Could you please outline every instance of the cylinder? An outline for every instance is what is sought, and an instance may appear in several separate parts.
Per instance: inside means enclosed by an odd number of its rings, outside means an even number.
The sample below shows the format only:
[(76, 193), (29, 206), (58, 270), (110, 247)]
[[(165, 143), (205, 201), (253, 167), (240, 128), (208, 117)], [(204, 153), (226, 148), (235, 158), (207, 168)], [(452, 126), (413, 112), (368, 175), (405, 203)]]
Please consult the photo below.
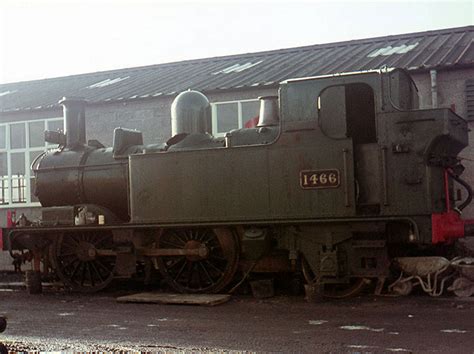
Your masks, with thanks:
[(191, 134), (198, 133), (211, 133), (212, 131), (211, 127), (212, 121), (210, 104), (206, 96), (200, 92), (188, 90), (179, 94), (174, 100), (171, 107), (172, 136), (183, 133)]
[(68, 148), (73, 149), (86, 143), (85, 124), (85, 107), (86, 101), (82, 98), (68, 98), (64, 97), (59, 103), (63, 106), (63, 114), (65, 122), (66, 146)]
[(278, 96), (265, 96), (259, 97), (260, 103), (260, 107), (259, 120), (257, 126), (258, 127), (271, 126), (275, 126), (279, 124), (278, 107)]

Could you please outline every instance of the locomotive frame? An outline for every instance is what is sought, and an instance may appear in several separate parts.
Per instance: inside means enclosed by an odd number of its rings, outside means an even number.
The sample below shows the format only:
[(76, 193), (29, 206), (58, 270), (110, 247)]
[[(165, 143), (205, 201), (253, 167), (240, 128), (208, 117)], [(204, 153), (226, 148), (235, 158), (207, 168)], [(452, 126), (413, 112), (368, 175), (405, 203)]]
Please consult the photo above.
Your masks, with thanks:
[[(46, 138), (61, 145), (59, 149), (41, 156), (32, 166), (37, 178), (36, 192), (43, 206), (43, 219), (32, 224), (24, 221), (4, 231), (6, 249), (28, 249), (35, 260), (34, 267), (39, 272), (39, 259), (50, 261), (57, 274), (66, 285), (78, 291), (97, 291), (107, 286), (115, 276), (132, 276), (140, 263), (147, 269), (157, 268), (173, 289), (180, 292), (220, 292), (230, 285), (237, 271), (303, 273), (308, 283), (315, 285), (326, 296), (341, 297), (354, 294), (370, 279), (383, 280), (389, 276), (391, 259), (409, 254), (448, 254), (455, 239), (473, 234), (472, 222), (460, 219), (460, 211), (470, 202), (472, 191), (459, 176), (463, 170), (457, 155), (468, 144), (467, 123), (449, 109), (418, 110), (416, 87), (405, 70), (395, 69), (288, 80), (281, 84), (278, 98), (263, 97), (258, 127), (228, 132), (224, 138), (211, 137), (209, 103), (203, 94), (191, 91), (180, 94), (172, 105), (172, 138), (163, 144), (143, 145), (140, 132), (115, 129), (113, 148), (106, 148), (96, 140), (86, 143), (84, 103), (76, 99), (64, 99), (66, 132), (46, 132)], [(455, 207), (456, 185), (467, 190), (468, 200)]]

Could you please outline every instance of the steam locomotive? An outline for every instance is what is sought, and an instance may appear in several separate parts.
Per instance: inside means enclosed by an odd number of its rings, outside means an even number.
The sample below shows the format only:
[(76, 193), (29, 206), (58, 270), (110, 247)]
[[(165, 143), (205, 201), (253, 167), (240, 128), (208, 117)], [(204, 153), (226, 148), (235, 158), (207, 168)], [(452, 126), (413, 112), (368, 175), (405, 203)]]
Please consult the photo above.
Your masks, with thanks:
[[(133, 276), (138, 268), (157, 269), (175, 291), (190, 293), (213, 293), (225, 290), (241, 274), (268, 272), (294, 275), (303, 274), (307, 282), (324, 295), (338, 297), (354, 294), (370, 280), (378, 280), (380, 285), (389, 275), (393, 261), (431, 267), (428, 276), (440, 271), (440, 256), (446, 256), (458, 238), (474, 235), (473, 221), (461, 220), (460, 213), (472, 200), (472, 189), (460, 178), (463, 168), (457, 154), (469, 144), (467, 122), (448, 109), (418, 109), (417, 88), (405, 70), (390, 69), (288, 80), (281, 83), (278, 96), (262, 97), (258, 125), (253, 128), (232, 130), (223, 137), (212, 137), (210, 103), (202, 93), (189, 90), (178, 95), (172, 105), (172, 137), (163, 144), (144, 145), (141, 132), (119, 128), (114, 129), (113, 147), (106, 147), (94, 140), (86, 142), (84, 101), (77, 99), (63, 99), (65, 132), (45, 131), (45, 139), (60, 147), (40, 155), (32, 165), (36, 178), (36, 194), (42, 205), (42, 218), (34, 222), (20, 222), (5, 231), (5, 249), (29, 249), (36, 270), (40, 270), (40, 260), (50, 262), (58, 277), (70, 288), (80, 291), (97, 291), (107, 286), (115, 276)], [(466, 190), (467, 200), (458, 200), (459, 189)], [(407, 292), (406, 283), (398, 283), (398, 291)]]

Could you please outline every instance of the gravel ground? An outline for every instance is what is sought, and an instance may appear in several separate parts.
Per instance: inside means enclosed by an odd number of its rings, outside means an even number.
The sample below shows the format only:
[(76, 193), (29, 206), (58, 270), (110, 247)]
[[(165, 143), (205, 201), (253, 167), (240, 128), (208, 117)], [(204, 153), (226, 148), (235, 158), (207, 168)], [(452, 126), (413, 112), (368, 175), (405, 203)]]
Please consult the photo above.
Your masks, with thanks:
[(203, 351), (246, 352), (347, 352), (351, 353), (408, 352), (474, 353), (474, 298), (463, 299), (447, 297), (437, 299), (422, 295), (403, 298), (365, 296), (343, 301), (308, 303), (301, 297), (277, 296), (263, 301), (247, 296), (234, 296), (228, 303), (214, 307), (142, 304), (122, 304), (116, 302), (116, 297), (134, 292), (123, 288), (90, 295), (71, 294), (53, 287), (45, 288), (42, 295), (28, 295), (25, 290), (18, 287), (0, 287), (0, 313), (8, 316), (8, 328), (0, 337), (11, 351), (100, 351), (199, 352)]

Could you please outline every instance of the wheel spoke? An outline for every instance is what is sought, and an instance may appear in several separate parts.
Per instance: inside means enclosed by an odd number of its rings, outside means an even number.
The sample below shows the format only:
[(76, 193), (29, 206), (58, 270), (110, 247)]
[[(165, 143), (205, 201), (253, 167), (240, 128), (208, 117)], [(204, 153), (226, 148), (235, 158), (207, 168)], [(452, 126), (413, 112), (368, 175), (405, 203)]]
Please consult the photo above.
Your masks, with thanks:
[(81, 286), (84, 286), (85, 278), (86, 269), (86, 265), (83, 261), (83, 263), (81, 263), (82, 267), (81, 278), (81, 283), (80, 281)]
[[(68, 267), (74, 263), (74, 262), (79, 261), (77, 257), (74, 257), (66, 263), (64, 260), (61, 260), (62, 265), (64, 269)], [(62, 259), (64, 258), (63, 256)]]
[(101, 283), (105, 281), (104, 280), (97, 268), (94, 262), (92, 262), (91, 265), (92, 268)]
[(181, 231), (180, 234), (180, 236), (183, 236), (181, 237), (184, 241), (185, 242), (190, 240), (190, 238), (189, 233), (185, 231)]
[(164, 245), (171, 246), (173, 248), (182, 248), (182, 245), (179, 244), (170, 240), (166, 240), (161, 243)]
[(211, 253), (212, 254), (208, 257), (214, 259), (218, 261), (227, 262), (227, 259), (225, 257)]
[(61, 258), (66, 258), (70, 256), (76, 255), (77, 252), (75, 251), (71, 251), (69, 252), (65, 252), (61, 253)]
[(74, 280), (75, 276), (76, 276), (77, 272), (82, 264), (78, 259), (78, 262), (74, 268), (72, 273), (70, 277), (71, 280)]
[(187, 283), (186, 283), (188, 286), (189, 287), (192, 283), (193, 274), (194, 262), (187, 262), (188, 266), (187, 267)]
[(210, 268), (214, 269), (218, 274), (223, 274), (223, 271), (215, 266), (213, 263), (208, 260), (204, 261), (207, 263), (205, 264), (208, 264)]
[(184, 246), (186, 242), (186, 238), (184, 234), (184, 236), (178, 232), (177, 231), (173, 231), (167, 236), (170, 236), (166, 238), (166, 240), (171, 241), (177, 242), (179, 245), (179, 247), (184, 247)]
[(79, 274), (82, 269), (83, 263), (78, 260), (78, 262), (75, 266), (70, 276), (71, 281), (74, 281), (79, 275)]
[(203, 243), (207, 243), (216, 242), (217, 239), (213, 237), (213, 235), (209, 230), (205, 230), (205, 232), (203, 234), (201, 239)]
[(169, 264), (167, 264), (167, 268), (170, 270), (175, 267), (175, 266), (181, 262), (185, 261), (186, 259), (183, 257), (176, 257), (176, 259), (175, 260), (171, 260), (171, 263)]
[(96, 261), (96, 265), (97, 264), (107, 273), (108, 273), (112, 270), (110, 269), (103, 264), (101, 260), (97, 259), (94, 261)]
[(179, 278), (186, 267), (187, 263), (188, 262), (184, 262), (182, 266), (179, 270), (175, 277), (174, 278), (175, 281), (178, 281), (179, 279)]
[(201, 268), (203, 273), (205, 274), (208, 279), (210, 284), (214, 283), (214, 282), (208, 271), (205, 266), (204, 266), (202, 262), (200, 262), (198, 263)]
[(95, 282), (92, 276), (90, 264), (90, 262), (88, 262), (86, 263), (87, 269), (87, 273), (92, 287), (96, 286), (95, 285)]
[(74, 249), (79, 245), (79, 241), (73, 236), (69, 236), (71, 237), (63, 237), (62, 240), (62, 247), (70, 247)]
[(194, 262), (192, 267), (196, 269), (194, 273), (196, 277), (198, 284), (198, 288), (201, 289), (203, 288), (202, 284), (201, 271), (198, 265), (198, 262)]

